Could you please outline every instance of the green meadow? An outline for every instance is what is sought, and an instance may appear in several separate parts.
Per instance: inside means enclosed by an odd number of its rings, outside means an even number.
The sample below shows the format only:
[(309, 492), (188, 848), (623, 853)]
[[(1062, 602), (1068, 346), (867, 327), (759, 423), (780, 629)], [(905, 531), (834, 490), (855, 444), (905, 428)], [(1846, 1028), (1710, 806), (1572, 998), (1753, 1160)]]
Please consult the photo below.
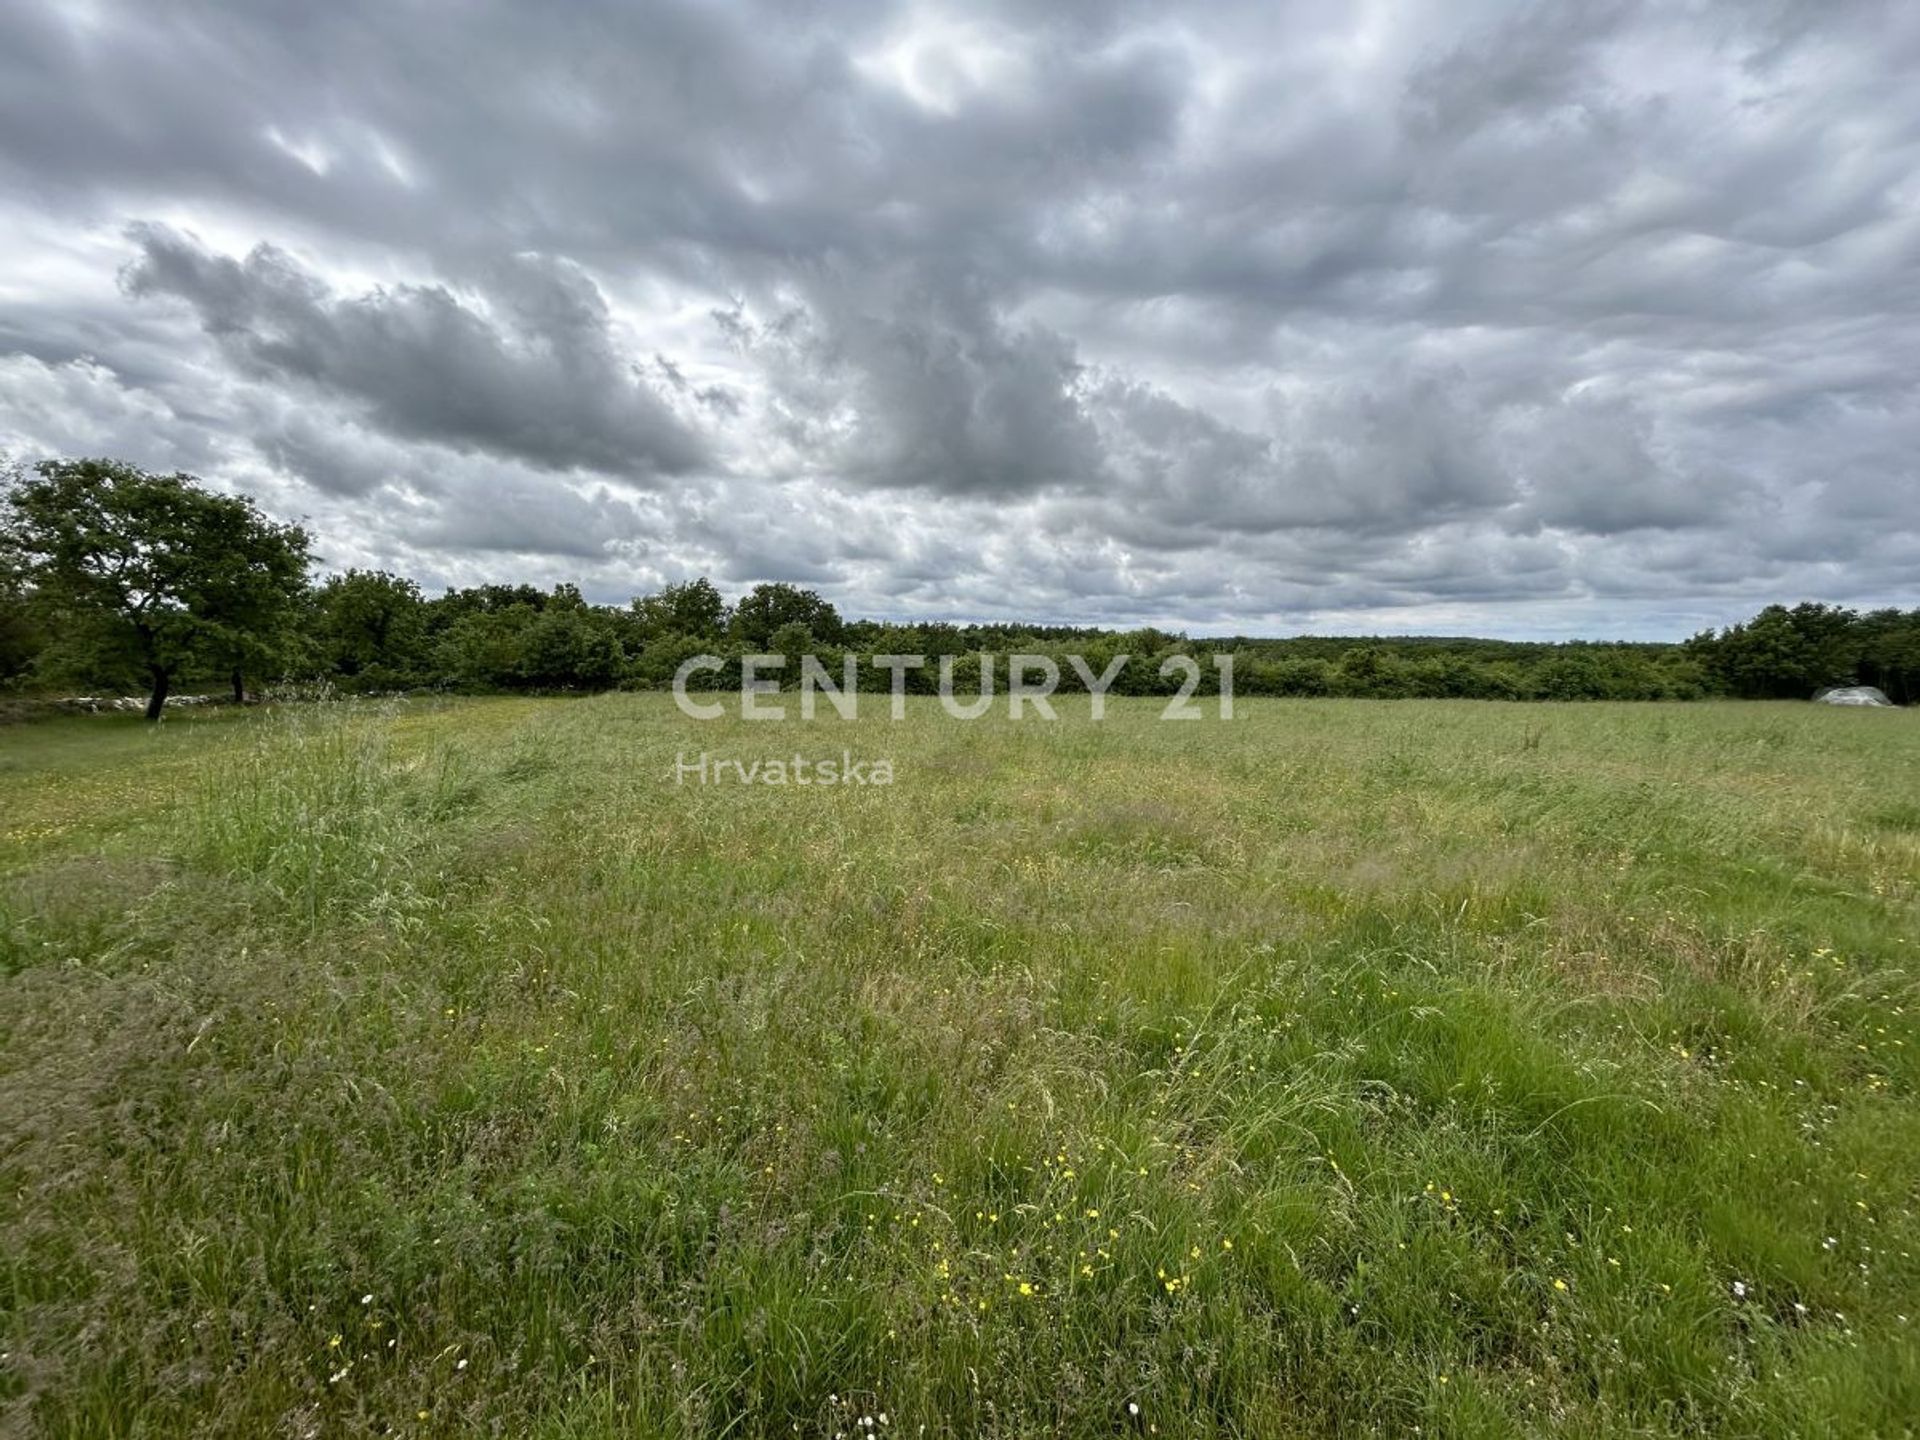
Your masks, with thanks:
[[(1234, 719), (1163, 724), (1160, 700), (1058, 701), (1060, 721), (955, 720), (917, 698), (898, 723), (870, 696), (858, 721), (692, 722), (663, 694), (446, 701), (40, 722), (0, 731), (0, 1428), (56, 1436), (1902, 1435), (1920, 1418), (1920, 724), (1912, 713), (1761, 703), (1531, 705), (1242, 699)], [(675, 757), (839, 758), (891, 762), (891, 785), (676, 784)]]

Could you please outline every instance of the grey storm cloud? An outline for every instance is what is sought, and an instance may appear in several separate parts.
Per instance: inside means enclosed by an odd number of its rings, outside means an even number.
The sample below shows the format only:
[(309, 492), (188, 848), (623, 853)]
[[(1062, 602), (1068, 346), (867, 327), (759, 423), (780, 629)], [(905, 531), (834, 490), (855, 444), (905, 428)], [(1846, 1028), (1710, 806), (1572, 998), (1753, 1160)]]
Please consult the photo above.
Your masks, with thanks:
[(975, 285), (931, 283), (915, 274), (886, 276), (835, 274), (805, 278), (806, 303), (756, 328), (732, 314), (720, 316), (728, 336), (766, 368), (777, 425), (812, 456), (815, 467), (865, 485), (923, 489), (951, 495), (1024, 495), (1056, 486), (1072, 487), (1097, 481), (1105, 465), (1098, 435), (1076, 392), (1082, 372), (1070, 341), (1040, 326), (1010, 326)]
[(1899, 2), (1462, 0), (1383, 8), (1241, 0), (1206, 5), (587, 0), (561, 7), (334, 4), (27, 0), (0, 10), (0, 449), (15, 457), (103, 451), (240, 485), (314, 526), (330, 564), (380, 564), (435, 582), (574, 579), (609, 600), (688, 576), (801, 579), (864, 613), (1172, 623), (1212, 629), (1471, 629), (1510, 634), (1671, 634), (1784, 598), (1915, 604), (1920, 442), (1920, 11)]
[(512, 456), (552, 469), (581, 468), (616, 474), (686, 471), (704, 458), (701, 445), (621, 356), (609, 337), (607, 305), (593, 281), (569, 262), (513, 255), (489, 269), (489, 295), (501, 314), (498, 323), (468, 307), (442, 286), (404, 286), (343, 299), (280, 250), (260, 244), (241, 261), (212, 253), (164, 226), (139, 225), (131, 232), (140, 254), (122, 276), (133, 297), (172, 296), (185, 301), (236, 366), (252, 377), (302, 382), (363, 409), (378, 425), (394, 433)]

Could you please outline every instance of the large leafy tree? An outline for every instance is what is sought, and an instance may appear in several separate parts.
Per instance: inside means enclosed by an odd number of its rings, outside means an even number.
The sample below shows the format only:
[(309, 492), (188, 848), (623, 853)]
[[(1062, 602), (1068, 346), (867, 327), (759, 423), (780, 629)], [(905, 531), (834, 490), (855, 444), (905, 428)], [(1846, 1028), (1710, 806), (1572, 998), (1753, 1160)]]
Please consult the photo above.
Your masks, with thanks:
[(1904, 612), (1890, 608), (1873, 611), (1861, 618), (1861, 631), (1863, 651), (1859, 677), (1863, 682), (1877, 685), (1899, 704), (1910, 704), (1920, 699), (1920, 608)]
[(634, 599), (631, 608), (647, 638), (665, 634), (718, 638), (724, 631), (729, 618), (727, 607), (718, 589), (704, 576), (688, 582), (670, 584), (656, 594)]
[(188, 666), (220, 667), (244, 694), (244, 673), (281, 655), (289, 641), (305, 586), (310, 541), (302, 528), (272, 522), (247, 498), (214, 493), (186, 474), (153, 475), (120, 461), (42, 461), (30, 477), (17, 477), (9, 488), (0, 522), (4, 548), (23, 569), (37, 602), (59, 616), (62, 627), (89, 646), (100, 665), (135, 664), (151, 682), (147, 719), (159, 719), (173, 680)]
[(42, 624), (31, 603), (31, 591), (22, 561), (0, 543), (0, 689), (30, 671), (45, 645), (46, 638)]
[(315, 597), (310, 625), (321, 673), (339, 677), (358, 688), (400, 687), (420, 683), (426, 666), (426, 603), (414, 581), (383, 572), (350, 570), (327, 579)]
[(200, 641), (205, 661), (230, 677), (234, 702), (246, 700), (246, 676), (285, 666), (299, 643), (311, 561), (306, 533), (298, 527), (272, 523), (249, 501), (208, 494), (202, 512), (201, 540), (198, 548), (199, 573), (188, 586), (187, 605), (203, 626)]
[(1860, 662), (1861, 638), (1858, 615), (1851, 610), (1808, 602), (1796, 606), (1770, 605), (1743, 624), (1723, 630), (1718, 637), (1698, 636), (1688, 645), (1722, 687), (1732, 694), (1752, 698), (1805, 698), (1823, 686), (1852, 683)]
[(757, 584), (738, 604), (730, 621), (734, 637), (748, 644), (764, 649), (782, 627), (792, 625), (803, 626), (813, 639), (829, 644), (838, 644), (842, 638), (843, 624), (834, 606), (815, 592), (782, 582)]

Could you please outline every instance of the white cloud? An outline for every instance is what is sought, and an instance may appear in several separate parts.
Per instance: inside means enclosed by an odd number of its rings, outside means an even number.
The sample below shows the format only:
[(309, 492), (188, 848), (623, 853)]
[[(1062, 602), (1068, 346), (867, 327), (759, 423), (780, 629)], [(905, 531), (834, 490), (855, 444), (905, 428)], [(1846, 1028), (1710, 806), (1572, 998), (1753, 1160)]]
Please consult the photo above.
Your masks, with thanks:
[(1920, 231), (1920, 11), (1877, 3), (1534, 6), (1490, 0), (1408, 7), (1227, 4), (1176, 14), (1148, 5), (582, 4), (566, 20), (496, 0), (449, 26), (405, 7), (301, 12), (192, 0), (168, 10), (101, 0), (86, 7), (12, 6), (0, 24), (0, 444), (16, 455), (104, 452), (241, 486), (312, 524), (330, 561), (406, 569), (429, 583), (573, 578), (606, 599), (707, 570), (730, 584), (799, 578), (858, 612), (1184, 624), (1213, 631), (1309, 628), (1671, 635), (1781, 597), (1911, 603), (1920, 530), (1917, 260)]

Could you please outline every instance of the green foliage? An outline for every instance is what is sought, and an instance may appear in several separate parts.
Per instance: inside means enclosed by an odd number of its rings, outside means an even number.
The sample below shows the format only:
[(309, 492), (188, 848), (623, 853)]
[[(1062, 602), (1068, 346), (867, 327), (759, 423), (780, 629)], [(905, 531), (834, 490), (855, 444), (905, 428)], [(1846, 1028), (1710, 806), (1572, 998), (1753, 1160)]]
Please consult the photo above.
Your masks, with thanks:
[(415, 582), (383, 572), (352, 570), (328, 578), (316, 591), (310, 621), (313, 655), (321, 673), (353, 690), (394, 690), (425, 683), (429, 676), (426, 603)]
[(798, 622), (789, 622), (778, 627), (768, 639), (768, 653), (786, 657), (791, 665), (798, 665), (800, 657), (814, 651), (816, 647), (815, 638), (807, 626)]
[(688, 582), (671, 584), (655, 595), (636, 598), (630, 608), (640, 625), (642, 636), (650, 640), (670, 633), (718, 640), (725, 634), (731, 613), (718, 589), (704, 576)]
[(622, 675), (624, 656), (617, 636), (606, 620), (582, 605), (563, 609), (549, 608), (526, 627), (519, 677), (524, 684), (538, 689), (572, 686), (594, 689), (610, 689)]
[(478, 690), (613, 688), (628, 673), (629, 661), (622, 644), (623, 617), (619, 612), (587, 605), (572, 586), (563, 586), (532, 603), (510, 592), (496, 592), (470, 604), (471, 592), (455, 592), (427, 607), (436, 636), (433, 664), (437, 676), (455, 689)]
[(50, 643), (43, 618), (30, 603), (31, 596), (24, 559), (9, 554), (4, 539), (0, 537), (0, 691), (12, 687), (29, 674), (37, 658)]
[(193, 665), (235, 674), (282, 660), (289, 652), (309, 561), (307, 536), (299, 527), (270, 522), (248, 498), (215, 494), (185, 475), (156, 476), (119, 461), (42, 461), (32, 477), (13, 477), (0, 523), (6, 553), (66, 646), (67, 660), (77, 668), (112, 674), (136, 667), (153, 685), (148, 718), (157, 719), (174, 675)]
[(308, 597), (309, 539), (300, 527), (275, 524), (262, 515), (250, 499), (204, 495), (194, 545), (200, 569), (187, 596), (188, 608), (201, 624), (198, 660), (231, 675), (235, 701), (245, 699), (244, 675), (283, 675), (299, 651), (299, 626)]
[(813, 638), (827, 644), (838, 644), (843, 636), (843, 626), (836, 609), (815, 592), (784, 583), (767, 583), (755, 586), (735, 607), (730, 624), (730, 634), (749, 648), (765, 649), (782, 627), (792, 625), (804, 627)]
[(1878, 686), (1898, 705), (1920, 700), (1920, 608), (1907, 612), (1887, 608), (1864, 616), (1848, 608), (1805, 603), (1793, 607), (1769, 606), (1745, 624), (1694, 637), (1687, 645), (1720, 692), (1747, 698), (1806, 698), (1823, 687), (1858, 683)]

